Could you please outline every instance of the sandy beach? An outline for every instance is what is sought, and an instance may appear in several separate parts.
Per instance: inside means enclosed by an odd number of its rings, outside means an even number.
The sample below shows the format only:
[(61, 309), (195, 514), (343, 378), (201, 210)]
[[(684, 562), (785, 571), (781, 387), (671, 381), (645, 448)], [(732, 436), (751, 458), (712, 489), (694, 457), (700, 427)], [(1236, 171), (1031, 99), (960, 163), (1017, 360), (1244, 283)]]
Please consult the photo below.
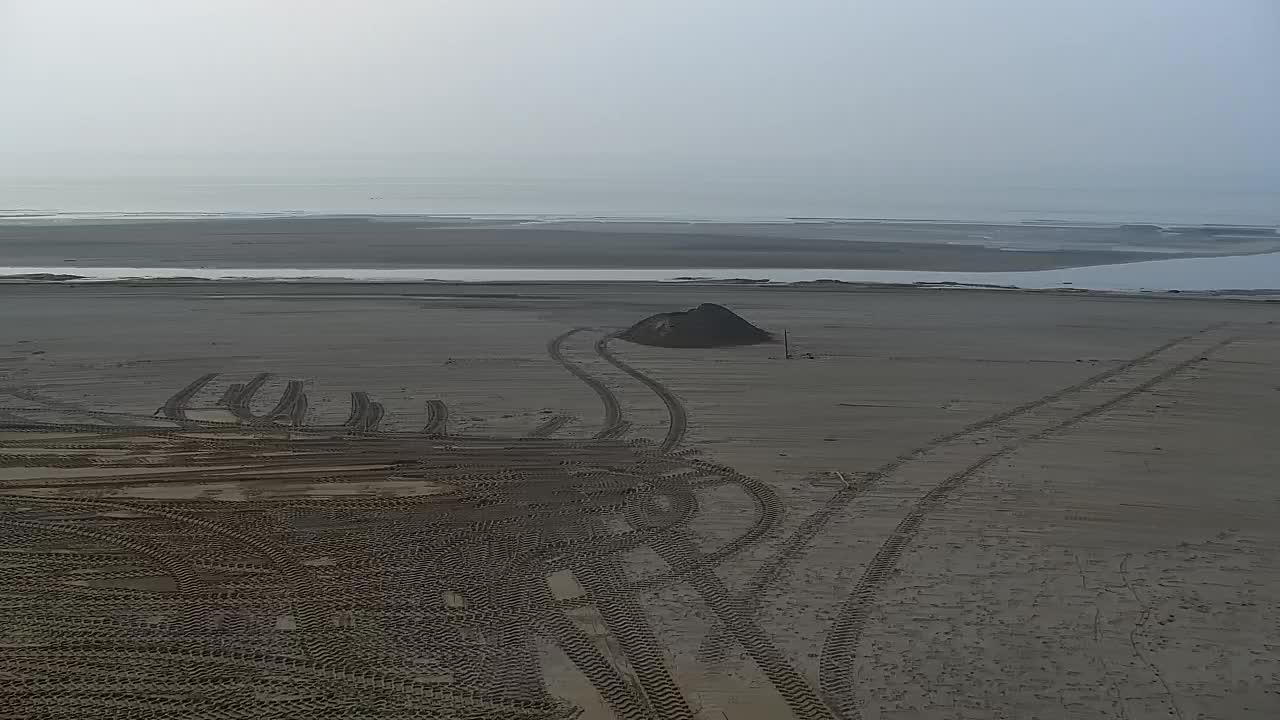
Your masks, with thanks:
[[(282, 716), (825, 718), (1273, 718), (1279, 711), (1280, 488), (1274, 483), (1280, 309), (1263, 302), (1049, 293), (622, 283), (450, 285), (217, 283), (0, 286), (0, 485), (0, 582), (7, 614), (2, 675), (21, 716), (70, 707), (82, 712), (269, 712)], [(641, 347), (609, 336), (648, 314), (717, 302), (791, 340), (792, 360), (779, 344), (706, 350)]]
[(1226, 3), (580, 2), (368, 2), (328, 3), (0, 1), (4, 118), (0, 135), (0, 720), (1280, 720), (1280, 149), (1276, 1)]

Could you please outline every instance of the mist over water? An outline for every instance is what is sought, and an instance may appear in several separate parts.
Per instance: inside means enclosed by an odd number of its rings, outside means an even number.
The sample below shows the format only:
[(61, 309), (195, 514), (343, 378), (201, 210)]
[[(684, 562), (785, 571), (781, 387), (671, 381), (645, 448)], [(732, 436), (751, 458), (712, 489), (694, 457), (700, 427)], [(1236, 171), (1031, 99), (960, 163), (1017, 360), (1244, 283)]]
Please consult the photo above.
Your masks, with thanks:
[(802, 216), (1000, 221), (1052, 220), (1280, 224), (1280, 81), (1280, 7), (1272, 0), (1167, 0), (920, 3), (890, 1), (658, 0), (642, 3), (410, 0), (351, 3), (119, 0), (12, 0), (0, 3), (0, 210), (70, 213), (304, 213), (533, 215), (766, 220)]
[[(1280, 42), (1280, 9), (1273, 0), (1162, 0), (933, 3), (752, 0), (638, 3), (415, 0), (346, 3), (120, 0), (19, 0), (0, 3), (0, 224), (67, 222), (78, 218), (333, 215), (396, 215), (742, 221), (830, 218), (909, 219), (998, 223), (1203, 224), (1280, 226)], [(199, 246), (172, 260), (167, 236), (127, 265), (199, 265)], [(11, 234), (7, 265), (36, 265), (17, 251), (30, 241)], [(57, 259), (70, 265), (101, 253), (85, 248)], [(334, 241), (362, 248), (368, 233)], [(299, 246), (298, 266), (312, 254)]]
[(951, 220), (986, 222), (1067, 221), (1112, 223), (1135, 222), (1280, 226), (1280, 192), (1227, 186), (1215, 189), (1162, 186), (1013, 185), (976, 178), (960, 182), (889, 180), (822, 175), (758, 175), (720, 173), (630, 174), (625, 168), (573, 175), (545, 176), (479, 173), (367, 177), (335, 176), (272, 176), (46, 177), (0, 180), (0, 217), (55, 216), (278, 214), (441, 215), (760, 221), (810, 217)]

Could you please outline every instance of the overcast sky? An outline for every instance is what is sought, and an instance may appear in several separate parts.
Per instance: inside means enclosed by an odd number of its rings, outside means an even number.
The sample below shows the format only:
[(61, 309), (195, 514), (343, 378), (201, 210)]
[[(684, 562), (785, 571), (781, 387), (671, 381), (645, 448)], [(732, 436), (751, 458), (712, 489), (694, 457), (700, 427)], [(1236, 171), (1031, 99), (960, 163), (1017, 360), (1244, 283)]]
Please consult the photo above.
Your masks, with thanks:
[(542, 162), (561, 155), (583, 162), (738, 163), (790, 173), (821, 165), (923, 175), (944, 169), (1031, 179), (1173, 174), (1277, 187), (1280, 164), (1280, 5), (1276, 0), (933, 0), (153, 0), (0, 0), (0, 162), (12, 172), (53, 167), (73, 171), (125, 153), (154, 157), (210, 156), (209, 165), (269, 163), (268, 154), (317, 158), (380, 157), (383, 163), (407, 153), (448, 153), (479, 162)]

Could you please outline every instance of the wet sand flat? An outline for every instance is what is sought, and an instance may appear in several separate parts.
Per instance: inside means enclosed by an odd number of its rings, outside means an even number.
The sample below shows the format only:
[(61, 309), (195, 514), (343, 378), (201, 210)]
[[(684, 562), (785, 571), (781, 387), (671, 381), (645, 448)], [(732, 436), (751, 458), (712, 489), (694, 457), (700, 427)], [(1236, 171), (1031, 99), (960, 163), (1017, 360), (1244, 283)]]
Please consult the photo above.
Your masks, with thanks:
[(0, 224), (0, 240), (6, 267), (65, 267), (72, 275), (78, 267), (293, 268), (415, 268), (810, 268), (948, 271), (1028, 271), (1203, 256), (1253, 254), (1280, 251), (1280, 236), (1275, 228), (941, 223), (901, 221), (807, 221), (763, 223), (607, 222), (453, 218), (300, 217), (38, 222)]
[[(13, 620), (0, 635), (8, 659), (0, 683), (30, 717), (53, 713), (270, 711), (285, 716), (425, 717), (982, 718), (996, 717), (1271, 718), (1280, 713), (1280, 490), (1273, 422), (1280, 414), (1280, 308), (1275, 303), (1054, 293), (622, 283), (464, 285), (176, 283), (0, 286), (0, 591)], [(793, 359), (777, 344), (717, 349), (665, 349), (628, 344), (609, 336), (646, 315), (719, 302), (768, 331), (789, 331)], [(148, 678), (119, 675), (130, 663), (148, 663)]]

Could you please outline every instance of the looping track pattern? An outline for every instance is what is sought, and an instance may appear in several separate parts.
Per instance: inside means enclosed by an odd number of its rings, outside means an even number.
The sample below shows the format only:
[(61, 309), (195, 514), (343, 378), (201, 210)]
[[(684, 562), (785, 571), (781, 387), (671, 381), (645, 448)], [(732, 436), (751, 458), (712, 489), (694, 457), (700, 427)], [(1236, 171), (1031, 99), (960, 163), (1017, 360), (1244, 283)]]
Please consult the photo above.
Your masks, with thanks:
[[(547, 354), (596, 393), (604, 407), (601, 428), (592, 438), (552, 439), (569, 421), (559, 414), (513, 439), (448, 434), (445, 403), (428, 401), (426, 428), (409, 434), (380, 430), (385, 410), (364, 393), (353, 393), (347, 421), (330, 427), (305, 426), (306, 398), (301, 381), (290, 381), (275, 406), (262, 416), (248, 410), (267, 375), (227, 388), (222, 401), (239, 423), (201, 422), (186, 408), (218, 375), (204, 375), (176, 393), (160, 409), (168, 425), (110, 413), (111, 423), (19, 421), (0, 442), (0, 605), (8, 621), (0, 631), (0, 698), (23, 717), (376, 718), (571, 718), (580, 713), (542, 673), (539, 643), (555, 643), (617, 718), (693, 718), (695, 714), (643, 602), (645, 593), (679, 584), (691, 589), (719, 624), (701, 653), (709, 662), (732, 641), (748, 655), (795, 718), (860, 718), (854, 667), (861, 639), (883, 588), (926, 520), (975, 475), (1025, 445), (1053, 436), (1161, 384), (1232, 341), (1208, 327), (1085, 380), (932, 440), (869, 473), (857, 474), (793, 532), (736, 595), (715, 574), (718, 566), (776, 530), (784, 509), (771, 486), (680, 449), (689, 422), (682, 403), (665, 385), (618, 357), (607, 334), (593, 341), (597, 363), (639, 383), (665, 406), (669, 421), (662, 442), (615, 440), (629, 427), (615, 391), (565, 355), (564, 344), (582, 328), (551, 339)], [(834, 516), (883, 483), (906, 488), (913, 481), (922, 489), (850, 590), (822, 643), (817, 686), (796, 669), (756, 618), (758, 604)], [(729, 485), (752, 501), (748, 526), (715, 548), (699, 548), (692, 531), (708, 504), (703, 489)], [(662, 564), (635, 574), (628, 562), (638, 550)], [(946, 453), (946, 475), (932, 478), (927, 461)], [(235, 486), (232, 498), (199, 491), (209, 483)], [(67, 408), (72, 417), (93, 417), (95, 411)]]
[[(743, 618), (713, 572), (716, 566), (767, 534), (777, 523), (782, 507), (768, 486), (726, 468), (671, 453), (684, 431), (684, 409), (664, 387), (610, 354), (605, 337), (595, 345), (600, 357), (655, 392), (672, 414), (664, 444), (609, 440), (627, 429), (622, 407), (608, 387), (559, 353), (568, 333), (548, 345), (551, 356), (597, 391), (605, 406), (604, 426), (594, 440), (552, 440), (569, 416), (555, 416), (520, 439), (444, 435), (448, 408), (431, 401), (425, 433), (380, 432), (384, 409), (363, 392), (352, 393), (350, 414), (340, 426), (307, 427), (302, 382), (290, 382), (275, 407), (262, 416), (249, 412), (249, 401), (265, 386), (266, 374), (226, 389), (221, 402), (239, 422), (203, 422), (185, 410), (219, 376), (206, 374), (168, 399), (161, 411), (172, 425), (137, 424), (121, 413), (113, 426), (79, 422), (22, 423), (20, 437), (1, 440), (3, 464), (11, 468), (93, 468), (93, 476), (8, 475), (0, 481), (0, 604), (10, 621), (0, 632), (0, 695), (28, 716), (258, 718), (571, 718), (579, 711), (549, 689), (539, 662), (539, 639), (557, 644), (619, 718), (690, 718), (694, 712), (672, 673), (667, 651), (654, 634), (640, 592), (674, 583), (688, 583), (723, 621), (742, 626), (736, 636), (799, 717), (829, 717), (816, 693), (750, 618)], [(734, 485), (755, 502), (757, 517), (742, 534), (707, 552), (695, 547), (684, 530), (700, 516), (699, 487)], [(648, 578), (628, 575), (626, 558), (643, 547), (665, 559), (668, 569)], [(236, 487), (230, 498), (204, 491), (213, 483)], [(611, 640), (609, 653), (594, 638), (602, 626)]]

